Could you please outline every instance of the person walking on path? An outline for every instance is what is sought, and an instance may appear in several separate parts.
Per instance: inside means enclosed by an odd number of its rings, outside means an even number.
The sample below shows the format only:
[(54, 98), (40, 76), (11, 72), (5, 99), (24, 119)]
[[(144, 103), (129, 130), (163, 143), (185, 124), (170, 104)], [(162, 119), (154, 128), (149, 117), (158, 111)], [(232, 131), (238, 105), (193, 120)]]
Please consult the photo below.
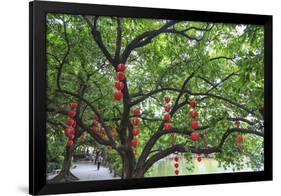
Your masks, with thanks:
[(97, 163), (98, 158), (100, 154), (100, 152), (101, 151), (97, 150), (96, 149), (95, 158), (94, 164), (96, 165)]
[(100, 168), (101, 163), (103, 159), (101, 155), (100, 154), (97, 160), (97, 170), (101, 169)]

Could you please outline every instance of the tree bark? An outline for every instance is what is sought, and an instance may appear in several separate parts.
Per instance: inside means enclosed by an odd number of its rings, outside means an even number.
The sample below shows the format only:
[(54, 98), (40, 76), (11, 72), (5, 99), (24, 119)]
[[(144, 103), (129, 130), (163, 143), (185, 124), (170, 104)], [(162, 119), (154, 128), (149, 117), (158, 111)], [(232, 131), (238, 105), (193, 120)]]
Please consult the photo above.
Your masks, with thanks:
[(122, 179), (129, 179), (134, 177), (134, 172), (136, 163), (134, 155), (132, 150), (131, 147), (129, 147), (127, 148), (122, 150), (121, 155), (122, 160), (123, 164), (122, 173)]
[(72, 163), (73, 151), (72, 147), (70, 148), (66, 148), (66, 153), (64, 158), (64, 162), (63, 163), (62, 168), (59, 174), (49, 181), (50, 183), (67, 182), (79, 180), (79, 178), (74, 175), (70, 170), (71, 164)]
[(134, 178), (143, 178), (145, 173), (145, 171), (143, 167), (141, 167), (137, 169), (134, 171)]

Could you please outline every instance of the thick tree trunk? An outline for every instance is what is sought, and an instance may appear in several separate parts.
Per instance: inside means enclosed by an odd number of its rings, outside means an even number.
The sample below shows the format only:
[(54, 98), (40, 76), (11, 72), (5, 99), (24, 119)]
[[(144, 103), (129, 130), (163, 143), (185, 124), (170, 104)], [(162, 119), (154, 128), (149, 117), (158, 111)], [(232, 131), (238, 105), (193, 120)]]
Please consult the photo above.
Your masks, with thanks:
[(123, 167), (122, 172), (122, 178), (125, 179), (129, 179), (134, 177), (134, 172), (136, 163), (133, 152), (131, 148), (129, 148), (125, 150), (122, 154)]
[(127, 158), (124, 160), (124, 164), (123, 177), (125, 179), (129, 179), (133, 177), (133, 173), (134, 167), (133, 169), (131, 161)]
[(62, 164), (62, 169), (59, 174), (49, 181), (51, 183), (66, 182), (75, 181), (79, 179), (71, 173), (70, 169), (72, 160), (73, 152), (72, 148), (68, 148), (67, 147), (66, 152), (64, 159), (63, 166)]
[(142, 169), (135, 170), (134, 173), (134, 178), (143, 178), (144, 177), (144, 173), (145, 173), (143, 169), (141, 168)]
[(138, 169), (135, 168), (134, 160), (131, 160), (127, 159), (127, 161), (124, 161), (124, 165), (123, 176), (124, 179), (137, 178), (143, 178), (144, 176), (145, 171), (144, 171), (143, 167), (142, 167)]

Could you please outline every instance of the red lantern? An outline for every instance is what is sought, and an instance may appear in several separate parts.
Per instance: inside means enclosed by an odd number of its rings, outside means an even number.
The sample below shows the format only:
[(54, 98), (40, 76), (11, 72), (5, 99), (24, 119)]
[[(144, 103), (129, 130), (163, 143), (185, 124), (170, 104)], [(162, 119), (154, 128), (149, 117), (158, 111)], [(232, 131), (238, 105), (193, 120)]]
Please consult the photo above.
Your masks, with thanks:
[(165, 123), (164, 126), (165, 131), (166, 130), (170, 130), (172, 127), (170, 123)]
[(124, 83), (119, 81), (116, 81), (115, 84), (115, 88), (118, 90), (122, 90), (124, 87)]
[(69, 137), (67, 136), (71, 135), (74, 135), (75, 131), (74, 128), (70, 127), (69, 128), (65, 128), (64, 131), (65, 136)]
[(73, 145), (73, 141), (72, 140), (68, 140), (66, 144), (66, 145), (68, 148), (72, 146)]
[(72, 126), (74, 128), (76, 128), (77, 124), (74, 120), (74, 122)]
[(134, 127), (135, 126), (138, 126), (140, 122), (140, 120), (136, 117), (135, 117), (132, 122), (133, 122)]
[(94, 125), (93, 130), (93, 132), (96, 133), (98, 132), (97, 126), (96, 128)]
[(198, 112), (194, 110), (193, 110), (189, 112), (190, 117), (192, 118), (196, 118), (198, 116)]
[(166, 114), (165, 113), (164, 118), (166, 122), (170, 122), (171, 116), (170, 114)]
[(175, 170), (175, 174), (178, 175), (179, 174), (179, 170)]
[(179, 160), (180, 159), (176, 156), (174, 159), (175, 162), (178, 162)]
[(165, 107), (165, 111), (168, 112), (170, 112), (171, 108), (171, 106), (170, 105), (166, 105)]
[(125, 74), (122, 72), (117, 72), (117, 76), (116, 74), (118, 80), (120, 80), (120, 81), (125, 79)]
[(71, 118), (68, 118), (66, 122), (67, 125), (70, 126), (74, 125), (75, 121)]
[(176, 162), (174, 165), (175, 168), (178, 168), (179, 166), (178, 162), (177, 164)]
[(133, 110), (133, 113), (135, 117), (141, 116), (140, 115), (140, 110), (141, 109), (137, 108)]
[(192, 121), (190, 125), (191, 128), (195, 130), (198, 129), (198, 123), (199, 125), (198, 121)]
[(237, 135), (236, 138), (236, 142), (238, 143), (242, 143), (243, 141), (243, 136), (241, 135)]
[(119, 91), (118, 91), (114, 93), (114, 97), (116, 101), (120, 101), (123, 97), (123, 93)]
[(69, 111), (68, 114), (69, 117), (75, 117), (76, 113), (75, 111)]
[(132, 134), (135, 136), (137, 136), (139, 133), (140, 132), (139, 129), (133, 129)]
[(133, 138), (131, 141), (131, 145), (134, 147), (137, 147), (138, 143), (138, 139), (137, 138)]
[(195, 100), (191, 100), (190, 102), (190, 106), (193, 108), (195, 108), (197, 104), (197, 101)]
[(171, 101), (170, 97), (165, 97), (165, 102), (168, 103)]
[(202, 161), (202, 158), (201, 157), (197, 157), (197, 161), (200, 162)]
[(196, 141), (199, 139), (199, 134), (196, 132), (192, 132), (190, 136), (191, 138), (191, 140)]
[(117, 70), (120, 72), (124, 72), (126, 68), (127, 67), (123, 64), (121, 63), (117, 66)]

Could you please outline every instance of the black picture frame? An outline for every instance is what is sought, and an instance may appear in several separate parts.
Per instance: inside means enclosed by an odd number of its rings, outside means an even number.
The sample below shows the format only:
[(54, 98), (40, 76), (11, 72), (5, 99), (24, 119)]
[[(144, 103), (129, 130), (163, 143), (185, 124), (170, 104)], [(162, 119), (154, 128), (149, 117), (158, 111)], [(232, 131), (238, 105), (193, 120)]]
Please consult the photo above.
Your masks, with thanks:
[[(166, 187), (209, 184), (243, 182), (272, 180), (272, 16), (266, 15), (240, 14), (199, 11), (194, 11), (148, 8), (86, 4), (34, 1), (29, 3), (30, 41), (30, 73), (30, 91), (29, 116), (30, 122), (29, 145), (29, 166), (29, 193), (33, 195), (42, 194), (74, 193), (81, 192), (103, 191), (147, 188)], [(265, 31), (264, 52), (265, 89), (264, 118), (265, 131), (264, 140), (264, 171), (254, 172), (247, 172), (220, 174), (197, 175), (189, 176), (167, 177), (147, 178), (128, 180), (117, 180), (95, 181), (53, 184), (46, 184), (46, 48), (45, 50), (46, 42), (46, 13), (58, 13), (94, 15), (151, 18), (171, 19), (230, 23), (253, 24), (263, 25)]]

